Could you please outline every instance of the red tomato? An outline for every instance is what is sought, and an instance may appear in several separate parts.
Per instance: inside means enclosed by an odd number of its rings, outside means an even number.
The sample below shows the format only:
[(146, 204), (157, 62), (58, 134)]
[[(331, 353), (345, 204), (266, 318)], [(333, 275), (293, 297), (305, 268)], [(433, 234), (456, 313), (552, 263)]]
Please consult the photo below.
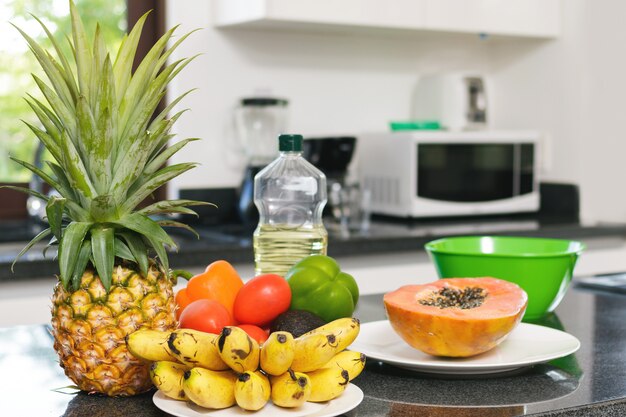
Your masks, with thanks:
[(182, 288), (176, 293), (175, 300), (178, 307), (176, 310), (176, 318), (179, 319), (182, 312), (186, 306), (192, 302), (187, 293), (186, 288)]
[(274, 274), (263, 274), (255, 277), (248, 281), (239, 291), (235, 300), (233, 309), (235, 320), (241, 323), (252, 324), (262, 327), (270, 323), (279, 315), (288, 310), (291, 302), (291, 290), (286, 280), (281, 276)]
[(226, 308), (216, 300), (202, 299), (191, 302), (183, 311), (180, 316), (179, 328), (188, 328), (210, 333), (219, 334), (224, 326), (230, 326), (235, 324), (234, 320)]
[(251, 324), (240, 324), (236, 326), (245, 331), (248, 335), (254, 339), (260, 344), (267, 340), (269, 335), (266, 331), (259, 327)]

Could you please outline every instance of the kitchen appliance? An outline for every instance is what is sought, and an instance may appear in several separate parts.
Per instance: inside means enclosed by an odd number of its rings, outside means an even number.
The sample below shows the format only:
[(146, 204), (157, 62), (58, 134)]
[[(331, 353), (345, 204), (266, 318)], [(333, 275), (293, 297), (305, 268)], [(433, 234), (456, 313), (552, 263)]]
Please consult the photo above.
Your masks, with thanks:
[(242, 99), (234, 114), (236, 134), (245, 153), (247, 162), (243, 180), (239, 189), (238, 206), (239, 215), (243, 223), (250, 224), (256, 224), (258, 220), (258, 212), (254, 204), (253, 197), (254, 190), (253, 188), (254, 178), (257, 173), (278, 156), (276, 141), (279, 134), (284, 133), (287, 122), (287, 114), (288, 100), (272, 97), (250, 97)]
[(538, 211), (540, 203), (538, 173), (540, 164), (538, 160), (540, 133), (530, 131), (487, 131), (465, 132), (417, 131), (360, 135), (357, 151), (360, 183), (371, 192), (371, 209), (373, 213), (402, 217), (424, 217), (457, 216)]
[(329, 188), (332, 188), (332, 184), (337, 183), (344, 187), (348, 167), (352, 159), (356, 142), (356, 137), (350, 136), (339, 136), (335, 137), (326, 137), (306, 138), (303, 144), (303, 154), (305, 158), (319, 169), (326, 175)]
[(328, 203), (324, 210), (325, 217), (330, 214), (335, 221), (339, 222), (343, 218), (347, 208), (346, 200), (351, 190), (356, 188), (351, 184), (347, 183), (348, 168), (352, 160), (356, 143), (356, 137), (350, 136), (329, 136), (327, 137), (320, 137), (308, 138), (304, 141), (303, 154), (306, 159), (325, 174), (327, 179), (328, 197)]
[(464, 130), (485, 129), (488, 125), (489, 112), (488, 108), (489, 102), (487, 95), (488, 91), (488, 80), (483, 76), (476, 74), (452, 73), (450, 74), (434, 74), (421, 76), (416, 86), (414, 93), (412, 115), (414, 119), (436, 121), (444, 129), (453, 131)]

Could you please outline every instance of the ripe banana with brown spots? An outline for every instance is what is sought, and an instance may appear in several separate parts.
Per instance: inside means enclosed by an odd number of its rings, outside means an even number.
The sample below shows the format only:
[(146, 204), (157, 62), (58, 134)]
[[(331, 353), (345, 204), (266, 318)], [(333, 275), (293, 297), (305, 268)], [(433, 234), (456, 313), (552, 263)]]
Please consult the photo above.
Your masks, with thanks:
[(305, 403), (310, 398), (311, 392), (311, 383), (309, 377), (305, 374), (290, 370), (279, 376), (270, 376), (271, 388), (271, 399), (274, 404), (281, 407), (290, 408), (298, 407)]
[(248, 371), (238, 375), (234, 390), (235, 399), (239, 407), (249, 411), (257, 411), (264, 407), (270, 399), (271, 391), (270, 383), (267, 376), (258, 371), (254, 372)]
[(190, 368), (188, 366), (176, 362), (164, 361), (160, 361), (156, 362), (153, 362), (150, 367), (150, 376), (154, 385), (168, 397), (178, 400), (188, 400), (183, 388), (184, 373)]
[(240, 328), (231, 326), (227, 326), (223, 328), (218, 340), (218, 351), (223, 361), (233, 370), (239, 373), (250, 371), (255, 371), (259, 368), (260, 352), (259, 344), (244, 331)]
[(129, 351), (137, 358), (149, 362), (166, 361), (177, 362), (177, 359), (173, 356), (169, 350), (168, 343), (170, 332), (145, 329), (141, 329), (126, 335), (126, 344)]
[(281, 375), (287, 372), (293, 361), (295, 350), (295, 342), (291, 333), (282, 331), (278, 331), (270, 334), (269, 338), (262, 345), (260, 353), (260, 367), (268, 374), (276, 376)]
[(343, 318), (337, 319), (322, 326), (312, 330), (301, 336), (305, 336), (317, 333), (330, 333), (334, 334), (337, 342), (339, 351), (342, 351), (347, 348), (350, 344), (354, 342), (360, 331), (360, 321), (356, 318), (350, 317), (348, 318)]
[(341, 395), (345, 390), (349, 383), (349, 376), (348, 371), (335, 367), (329, 367), (327, 368), (323, 368), (307, 373), (311, 383), (311, 394), (308, 401), (315, 402), (320, 402), (329, 401)]
[(191, 329), (177, 329), (170, 334), (168, 341), (168, 348), (172, 355), (179, 361), (191, 367), (202, 367), (210, 370), (219, 371), (229, 369), (229, 367), (222, 359), (219, 353), (217, 344), (219, 336), (215, 334), (203, 332)]
[(214, 409), (221, 409), (230, 407), (236, 403), (234, 394), (235, 382), (237, 379), (237, 374), (230, 370), (224, 371), (212, 371), (204, 368), (196, 367), (184, 372), (183, 389), (189, 400), (202, 407)]
[(339, 345), (335, 334), (326, 332), (319, 332), (301, 336), (295, 339), (294, 352), (294, 356), (291, 367), (294, 371), (303, 372), (309, 372), (320, 368), (330, 361), (336, 354), (340, 352)]
[(366, 356), (360, 352), (345, 350), (336, 355), (320, 369), (325, 368), (335, 368), (348, 371), (349, 377), (350, 382), (361, 373), (365, 366), (366, 360)]

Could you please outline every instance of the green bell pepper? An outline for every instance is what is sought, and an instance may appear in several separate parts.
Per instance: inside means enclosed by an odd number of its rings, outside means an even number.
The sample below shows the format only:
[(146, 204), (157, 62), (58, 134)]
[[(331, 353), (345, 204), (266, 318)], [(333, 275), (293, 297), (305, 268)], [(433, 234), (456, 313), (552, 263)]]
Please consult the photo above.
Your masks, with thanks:
[(290, 309), (295, 310), (304, 310), (314, 313), (327, 322), (344, 317), (351, 317), (359, 297), (358, 285), (352, 276), (340, 270), (338, 263), (333, 258), (323, 255), (313, 255), (303, 259), (291, 268), (285, 276), (292, 292), (292, 297)]

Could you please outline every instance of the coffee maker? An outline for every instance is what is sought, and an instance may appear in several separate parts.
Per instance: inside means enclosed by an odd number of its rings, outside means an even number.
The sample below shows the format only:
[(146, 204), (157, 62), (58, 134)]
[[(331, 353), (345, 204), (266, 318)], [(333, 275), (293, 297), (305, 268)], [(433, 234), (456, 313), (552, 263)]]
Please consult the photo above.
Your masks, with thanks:
[(346, 179), (347, 171), (353, 155), (356, 141), (356, 137), (346, 136), (340, 136), (338, 137), (320, 137), (306, 138), (303, 145), (303, 156), (326, 175), (329, 189), (332, 188), (332, 184), (337, 183), (344, 187)]
[(278, 135), (285, 132), (286, 127), (288, 102), (285, 98), (265, 97), (255, 97), (243, 98), (235, 110), (235, 127), (237, 136), (244, 150), (247, 162), (243, 178), (238, 194), (238, 210), (241, 221), (246, 225), (256, 225), (259, 217), (257, 209), (254, 204), (253, 196), (254, 179), (255, 175), (278, 156), (278, 148), (277, 139)]
[(303, 156), (326, 175), (327, 179), (328, 193), (328, 202), (324, 211), (325, 216), (329, 216), (338, 221), (342, 216), (341, 209), (342, 211), (341, 197), (351, 185), (347, 183), (348, 168), (353, 156), (356, 143), (356, 138), (351, 136), (339, 136), (335, 137), (323, 137), (305, 138), (303, 145)]

